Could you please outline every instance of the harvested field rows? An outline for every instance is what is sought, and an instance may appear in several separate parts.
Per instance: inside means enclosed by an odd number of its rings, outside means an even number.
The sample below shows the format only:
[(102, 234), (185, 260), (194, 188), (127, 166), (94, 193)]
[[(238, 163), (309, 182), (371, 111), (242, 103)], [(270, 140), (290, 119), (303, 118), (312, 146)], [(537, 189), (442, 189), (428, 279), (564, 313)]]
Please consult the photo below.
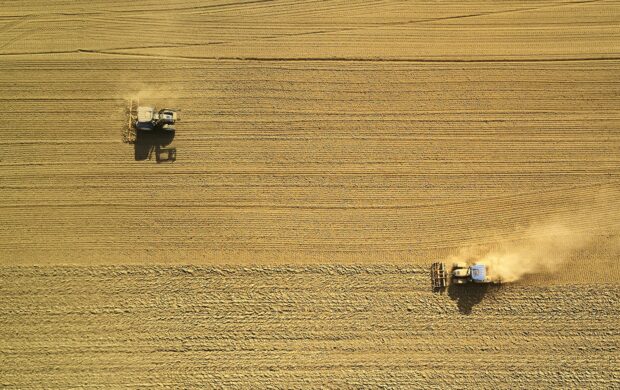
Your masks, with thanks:
[[(155, 1), (113, 2), (102, 0), (85, 2), (81, 0), (68, 3), (63, 1), (31, 1), (3, 5), (0, 21), (5, 27), (1, 36), (0, 53), (12, 55), (86, 52), (100, 55), (156, 57), (220, 59), (224, 58), (293, 60), (321, 59), (412, 60), (465, 61), (496, 61), (513, 60), (526, 61), (619, 58), (617, 37), (620, 33), (618, 3), (613, 1), (502, 1), (445, 2), (425, 1), (408, 2), (394, 1), (354, 2), (343, 0), (321, 2), (279, 1), (169, 1), (164, 4)], [(50, 13), (50, 7), (58, 11)]]
[[(90, 1), (87, 9), (79, 2), (53, 1), (57, 13), (47, 13), (50, 2), (30, 1), (20, 5), (4, 4), (0, 16), (4, 23), (0, 86), (6, 133), (0, 142), (5, 149), (0, 161), (2, 206), (0, 250), (11, 263), (99, 262), (180, 261), (218, 262), (259, 261), (412, 261), (443, 256), (460, 245), (520, 237), (514, 227), (584, 208), (613, 230), (618, 224), (617, 209), (610, 212), (610, 189), (618, 189), (619, 157), (618, 6), (612, 2), (570, 3), (548, 1), (530, 2), (420, 3), (328, 1), (323, 4), (300, 2), (214, 2), (174, 1), (169, 3)], [(181, 106), (184, 119), (176, 141), (179, 159), (174, 166), (161, 167), (134, 161), (139, 152), (119, 143), (127, 98), (137, 95), (156, 103)], [(154, 8), (167, 18), (139, 19), (134, 14)], [(581, 229), (592, 229), (589, 223), (573, 221)]]
[[(262, 261), (376, 261), (438, 257), (464, 244), (519, 238), (518, 228), (556, 214), (568, 214), (572, 225), (587, 231), (596, 227), (572, 214), (577, 210), (589, 212), (604, 229), (617, 232), (619, 211), (608, 206), (616, 200), (620, 173), (620, 134), (617, 130), (620, 84), (608, 78), (618, 70), (618, 61), (529, 64), (492, 64), (336, 63), (306, 62), (300, 64), (212, 61), (133, 60), (80, 56), (65, 60), (8, 58), (0, 64), (7, 130), (0, 170), (3, 205), (0, 249), (11, 263), (82, 262), (76, 254), (88, 253), (88, 262), (144, 262), (147, 248), (149, 261)], [(182, 128), (174, 141), (178, 149), (178, 162), (165, 166), (133, 159), (138, 152), (120, 142), (120, 130), (124, 124), (124, 97), (142, 93), (150, 79), (166, 81), (147, 92), (152, 100), (168, 102), (183, 108)]]
[(0, 346), (2, 384), (8, 388), (25, 388), (36, 382), (51, 387), (194, 387), (270, 387), (285, 388), (330, 386), (335, 388), (377, 386), (427, 388), (442, 388), (463, 382), (472, 387), (513, 388), (569, 387), (582, 388), (612, 388), (620, 385), (618, 353), (620, 334), (616, 325), (619, 311), (620, 290), (616, 284), (580, 286), (511, 285), (500, 288), (451, 290), (445, 296), (430, 293), (427, 267), (359, 266), (251, 267), (99, 267), (5, 267), (1, 269), (0, 303), (1, 321)]

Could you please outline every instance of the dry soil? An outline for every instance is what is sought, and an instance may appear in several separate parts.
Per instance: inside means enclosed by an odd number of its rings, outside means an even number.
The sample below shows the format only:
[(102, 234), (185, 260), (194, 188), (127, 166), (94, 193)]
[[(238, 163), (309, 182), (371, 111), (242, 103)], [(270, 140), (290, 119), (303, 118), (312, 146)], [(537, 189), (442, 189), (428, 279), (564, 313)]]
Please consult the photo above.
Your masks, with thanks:
[[(0, 384), (9, 387), (151, 386), (192, 387), (320, 386), (457, 387), (618, 387), (620, 233), (620, 4), (616, 1), (289, 1), (24, 0), (0, 2), (0, 296)], [(446, 259), (465, 246), (527, 240), (528, 227), (554, 218), (590, 238), (590, 244), (571, 255), (554, 274), (532, 275), (514, 285), (431, 294), (426, 270), (431, 261)], [(142, 137), (135, 146), (121, 142), (128, 99), (182, 108), (182, 120), (170, 145), (177, 148), (177, 162), (158, 164), (150, 151), (153, 141)]]

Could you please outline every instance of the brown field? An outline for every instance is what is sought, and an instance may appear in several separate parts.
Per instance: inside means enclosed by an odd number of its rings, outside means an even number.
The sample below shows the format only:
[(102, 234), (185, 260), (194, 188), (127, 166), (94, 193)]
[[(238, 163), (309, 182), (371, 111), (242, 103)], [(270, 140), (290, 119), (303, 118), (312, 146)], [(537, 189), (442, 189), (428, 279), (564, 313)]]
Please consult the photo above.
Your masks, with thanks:
[(0, 371), (6, 387), (26, 388), (35, 383), (58, 388), (99, 386), (162, 387), (276, 387), (283, 388), (316, 387), (508, 388), (611, 388), (620, 385), (618, 365), (618, 321), (620, 290), (616, 284), (594, 286), (546, 285), (514, 285), (438, 295), (430, 293), (426, 267), (308, 265), (295, 267), (183, 267), (133, 266), (1, 268), (2, 284), (0, 349), (4, 362)]
[[(0, 2), (0, 104), (3, 126), (0, 146), (0, 387), (258, 387), (377, 387), (620, 388), (618, 311), (620, 260), (620, 4), (616, 1), (323, 1), (193, 1), (27, 0)], [(531, 242), (530, 227), (558, 220), (585, 241), (552, 272), (530, 275), (513, 285), (431, 294), (427, 272), (429, 262), (447, 259), (463, 248), (477, 243), (494, 248)], [(121, 142), (130, 97), (149, 103), (182, 108), (182, 121), (171, 145), (177, 148), (177, 162), (166, 164), (147, 158), (153, 139), (142, 138), (135, 146)], [(551, 247), (547, 257), (559, 258), (563, 248)]]

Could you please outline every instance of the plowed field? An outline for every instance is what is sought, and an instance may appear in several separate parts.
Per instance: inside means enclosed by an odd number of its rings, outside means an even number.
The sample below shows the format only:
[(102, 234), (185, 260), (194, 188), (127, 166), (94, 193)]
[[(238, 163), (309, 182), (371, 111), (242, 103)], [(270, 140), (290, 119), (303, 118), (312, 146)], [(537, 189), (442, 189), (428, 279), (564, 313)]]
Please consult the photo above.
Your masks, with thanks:
[[(218, 386), (341, 387), (618, 387), (618, 279), (620, 271), (620, 6), (617, 1), (348, 1), (220, 1), (0, 0), (0, 292), (0, 384), (15, 387), (135, 386), (208, 387)], [(474, 243), (494, 247), (531, 240), (529, 227), (557, 219), (588, 242), (569, 254), (554, 273), (533, 274), (514, 284), (431, 295), (427, 272), (431, 261), (446, 259)], [(134, 145), (121, 142), (130, 98), (152, 105), (180, 107), (182, 120), (164, 146), (177, 148), (177, 161), (157, 164), (153, 149), (163, 141), (143, 136)], [(560, 256), (561, 248), (550, 247), (548, 257)]]
[(229, 387), (399, 387), (430, 388), (460, 387), (525, 388), (555, 387), (590, 388), (617, 387), (620, 383), (618, 367), (618, 326), (620, 290), (616, 284), (599, 286), (537, 285), (451, 290), (445, 296), (430, 293), (426, 267), (367, 266), (241, 267), (99, 267), (89, 268), (3, 268), (0, 348), (4, 361), (1, 370), (4, 383), (21, 389), (35, 382), (50, 387), (112, 386)]

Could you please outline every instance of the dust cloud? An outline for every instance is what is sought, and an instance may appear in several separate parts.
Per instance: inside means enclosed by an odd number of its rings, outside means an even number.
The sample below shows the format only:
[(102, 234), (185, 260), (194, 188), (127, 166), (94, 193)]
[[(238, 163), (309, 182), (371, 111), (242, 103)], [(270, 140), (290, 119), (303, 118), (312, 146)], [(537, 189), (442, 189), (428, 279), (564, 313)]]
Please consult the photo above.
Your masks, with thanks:
[(550, 274), (556, 272), (571, 259), (578, 256), (581, 251), (597, 252), (595, 247), (601, 242), (596, 240), (603, 236), (613, 241), (614, 250), (620, 247), (620, 225), (617, 214), (613, 211), (618, 209), (620, 203), (617, 191), (611, 191), (603, 198), (599, 197), (591, 203), (595, 207), (576, 211), (568, 215), (558, 215), (550, 217), (545, 221), (533, 223), (525, 228), (516, 228), (519, 240), (500, 240), (488, 245), (477, 245), (461, 248), (459, 253), (451, 258), (451, 262), (480, 263), (488, 265), (489, 278), (505, 282), (514, 282), (529, 274), (545, 273)]
[(179, 92), (174, 87), (163, 85), (153, 86), (145, 84), (146, 83), (133, 82), (121, 93), (124, 100), (128, 101), (131, 99), (135, 99), (146, 104), (156, 104), (159, 106), (169, 106), (176, 107), (179, 97)]
[(571, 254), (587, 246), (595, 236), (591, 233), (573, 230), (564, 223), (559, 222), (530, 226), (525, 233), (526, 238), (518, 241), (496, 243), (493, 247), (481, 246), (474, 246), (461, 249), (458, 255), (451, 259), (455, 262), (460, 261), (470, 263), (482, 263), (488, 265), (489, 275), (492, 279), (499, 279), (503, 282), (514, 282), (527, 274), (547, 272), (553, 272), (570, 258)]

